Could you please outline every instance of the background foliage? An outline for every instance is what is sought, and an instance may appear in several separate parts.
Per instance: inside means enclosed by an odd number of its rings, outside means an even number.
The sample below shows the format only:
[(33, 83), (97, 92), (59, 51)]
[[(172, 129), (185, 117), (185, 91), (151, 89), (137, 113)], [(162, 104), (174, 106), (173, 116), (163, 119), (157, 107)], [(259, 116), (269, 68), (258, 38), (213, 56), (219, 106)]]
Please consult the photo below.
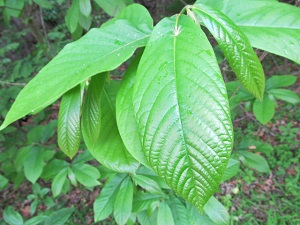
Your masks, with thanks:
[[(233, 72), (222, 54), (218, 45), (214, 43), (214, 50), (218, 57), (224, 78), (227, 82), (227, 91), (230, 98), (231, 115), (234, 120), (235, 142), (232, 158), (228, 166), (229, 170), (224, 176), (219, 192), (207, 205), (202, 216), (190, 205), (182, 208), (183, 202), (157, 176), (143, 167), (134, 177), (127, 176), (110, 171), (99, 165), (87, 151), (85, 145), (78, 143), (81, 152), (70, 161), (59, 149), (56, 143), (55, 128), (57, 124), (58, 102), (34, 116), (24, 117), (0, 133), (0, 165), (1, 213), (3, 219), (0, 223), (17, 224), (90, 224), (105, 219), (104, 224), (124, 223), (133, 224), (134, 218), (124, 205), (132, 205), (133, 212), (140, 222), (145, 224), (154, 209), (160, 204), (159, 210), (153, 214), (161, 224), (182, 219), (197, 224), (197, 218), (208, 221), (207, 224), (226, 224), (228, 220), (233, 224), (299, 224), (300, 218), (295, 209), (299, 209), (299, 178), (300, 128), (299, 87), (299, 65), (286, 59), (261, 51), (256, 51), (262, 61), (268, 79), (266, 83), (267, 96), (263, 102), (258, 102), (234, 79)], [(0, 1), (1, 18), (0, 27), (5, 28), (1, 32), (0, 47), (0, 78), (0, 96), (1, 119), (3, 120), (14, 99), (24, 85), (52, 58), (68, 43), (78, 38), (92, 27), (97, 27), (132, 1), (116, 1), (116, 5), (105, 5), (105, 1), (51, 1), (35, 1)], [(162, 17), (182, 8), (181, 1), (140, 1), (149, 9), (156, 21)], [(229, 212), (230, 218), (213, 223), (210, 218), (215, 218), (209, 207), (215, 208), (218, 203), (217, 198)], [(112, 78), (116, 80), (122, 77), (127, 64), (123, 64), (119, 69), (112, 72)], [(189, 218), (174, 218), (179, 210), (187, 210)], [(108, 210), (102, 214), (96, 209), (103, 207)], [(298, 4), (291, 1), (290, 4)]]

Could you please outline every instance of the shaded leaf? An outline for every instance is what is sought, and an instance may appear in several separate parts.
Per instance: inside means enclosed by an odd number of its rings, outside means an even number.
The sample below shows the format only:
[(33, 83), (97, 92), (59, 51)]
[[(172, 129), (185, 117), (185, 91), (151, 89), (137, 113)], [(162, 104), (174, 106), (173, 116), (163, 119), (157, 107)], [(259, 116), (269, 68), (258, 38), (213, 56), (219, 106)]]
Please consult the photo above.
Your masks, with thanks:
[(105, 184), (100, 194), (96, 199), (93, 205), (94, 211), (94, 218), (95, 222), (97, 222), (105, 219), (112, 213), (115, 200), (120, 186), (126, 175), (124, 174), (116, 174), (108, 179)]
[(248, 39), (240, 29), (228, 17), (221, 12), (201, 3), (197, 3), (193, 9), (201, 19), (203, 23), (209, 30), (215, 38), (225, 55), (230, 65), (244, 87), (257, 98), (262, 99), (264, 91), (265, 85), (264, 71), (261, 64)]
[(227, 225), (229, 224), (230, 218), (229, 214), (227, 210), (216, 198), (212, 196), (206, 204), (203, 209), (204, 211), (213, 222), (217, 225)]
[(98, 170), (94, 167), (90, 165), (86, 164), (74, 164), (71, 168), (74, 173), (77, 180), (82, 184), (87, 187), (93, 187), (98, 185), (101, 183), (97, 180), (100, 178), (100, 174)]
[(65, 154), (71, 158), (73, 158), (77, 152), (79, 148), (81, 136), (80, 131), (80, 122), (81, 100), (81, 89), (79, 85), (65, 93), (60, 104), (58, 119), (58, 129), (57, 127), (58, 144), (60, 148)]
[(257, 98), (254, 102), (253, 107), (253, 112), (257, 120), (263, 124), (265, 124), (270, 121), (273, 117), (275, 112), (275, 103), (270, 99), (268, 95), (264, 95), (264, 97), (262, 101), (257, 100)]
[(296, 76), (288, 75), (273, 75), (267, 80), (266, 85), (266, 89), (269, 90), (281, 87), (285, 87), (289, 86), (293, 84), (297, 81), (297, 77)]
[(162, 191), (158, 183), (157, 183), (152, 179), (148, 177), (141, 175), (136, 175), (131, 178), (135, 181), (136, 185), (137, 184), (144, 189), (150, 193), (154, 194), (157, 193), (162, 193)]
[(9, 206), (5, 208), (3, 212), (3, 217), (5, 222), (6, 222), (10, 225), (23, 225), (23, 219), (22, 217), (18, 212), (14, 211), (12, 207), (10, 206)]
[(35, 183), (42, 173), (44, 165), (45, 165), (44, 160), (44, 151), (38, 146), (33, 146), (30, 151), (29, 151), (25, 161), (24, 162), (24, 173), (26, 177), (30, 182)]
[(122, 80), (122, 83), (117, 95), (116, 104), (116, 115), (118, 127), (119, 131), (125, 146), (132, 156), (137, 160), (144, 165), (149, 165), (142, 150), (142, 146), (140, 141), (140, 137), (139, 137), (137, 124), (135, 118), (133, 105), (132, 101), (133, 95), (133, 87), (138, 65), (142, 52), (140, 52), (131, 63), (126, 72)]
[(133, 195), (133, 184), (130, 178), (131, 177), (126, 177), (122, 182), (114, 203), (114, 212), (113, 214), (116, 221), (118, 225), (124, 225), (128, 220), (131, 214), (132, 209)]
[(222, 180), (223, 181), (229, 180), (231, 178), (236, 175), (239, 171), (239, 165), (240, 165), (239, 161), (232, 159), (230, 159), (223, 175)]
[(257, 171), (266, 173), (270, 173), (270, 169), (267, 161), (261, 155), (252, 153), (250, 152), (244, 151), (240, 151), (237, 153), (241, 156), (239, 158), (245, 165), (257, 170)]
[(91, 4), (90, 0), (79, 0), (79, 5), (80, 11), (83, 15), (87, 17), (88, 16), (91, 14), (92, 7), (91, 9)]
[(123, 0), (113, 0), (115, 1), (107, 0), (95, 0), (96, 3), (108, 14), (112, 16), (114, 16), (124, 8), (126, 7), (126, 5)]
[(57, 211), (51, 213), (47, 220), (45, 220), (44, 224), (47, 225), (63, 225), (68, 221), (70, 216), (71, 216), (74, 211), (74, 208), (72, 207), (68, 208), (64, 208)]
[(174, 197), (172, 197), (168, 202), (169, 205), (172, 212), (175, 225), (185, 225), (189, 224), (187, 213), (187, 210), (185, 206), (178, 198)]
[[(211, 46), (201, 29), (187, 16), (182, 15), (178, 18), (166, 18), (157, 24), (146, 47), (138, 68), (133, 95), (133, 103), (142, 144), (147, 160), (155, 172), (166, 181), (169, 186), (185, 199), (193, 203), (200, 210), (217, 188), (229, 158), (232, 146), (232, 126), (229, 113), (229, 109), (225, 86)], [(161, 54), (157, 54), (158, 50)]]
[(165, 201), (162, 201), (159, 206), (158, 210), (157, 219), (157, 224), (164, 224), (173, 225), (175, 224), (174, 221), (171, 209)]
[(282, 89), (272, 89), (268, 91), (268, 93), (273, 95), (276, 98), (287, 102), (292, 104), (296, 104), (300, 102), (300, 98), (299, 98), (298, 94), (290, 90)]
[(64, 184), (66, 180), (66, 177), (68, 172), (67, 168), (62, 169), (59, 173), (58, 171), (58, 173), (54, 178), (51, 186), (52, 192), (53, 197), (56, 197), (60, 195), (62, 191)]
[(83, 106), (82, 111), (82, 132), (83, 138), (88, 147), (93, 147), (96, 143), (99, 138), (101, 129), (101, 115), (102, 117), (101, 108), (101, 97), (104, 86), (108, 73), (104, 73), (93, 76), (88, 87), (88, 90), (85, 97)]

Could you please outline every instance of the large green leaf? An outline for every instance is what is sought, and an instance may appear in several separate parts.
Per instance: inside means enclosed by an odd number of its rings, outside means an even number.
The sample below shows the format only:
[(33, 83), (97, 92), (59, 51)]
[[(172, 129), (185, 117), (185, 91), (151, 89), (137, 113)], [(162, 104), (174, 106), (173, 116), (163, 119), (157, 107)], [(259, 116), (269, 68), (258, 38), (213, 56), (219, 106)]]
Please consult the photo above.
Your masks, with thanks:
[(114, 202), (120, 186), (125, 177), (125, 174), (116, 174), (108, 179), (102, 189), (100, 194), (96, 199), (93, 206), (94, 208), (94, 218), (95, 222), (101, 221), (101, 220), (105, 219), (112, 213), (113, 209)]
[(114, 212), (113, 214), (116, 221), (118, 225), (124, 225), (128, 220), (131, 214), (132, 209), (133, 195), (133, 184), (130, 178), (131, 177), (126, 177), (123, 181), (121, 185), (117, 195), (114, 204)]
[(143, 148), (147, 159), (156, 173), (166, 181), (169, 186), (185, 199), (194, 204), (201, 210), (206, 202), (214, 192), (218, 186), (229, 158), (232, 146), (232, 126), (229, 113), (229, 109), (225, 86), (211, 46), (202, 30), (187, 16), (183, 15), (179, 17), (166, 18), (157, 24), (147, 45), (138, 68), (133, 95), (133, 103)]
[(116, 104), (116, 115), (118, 126), (119, 131), (125, 146), (134, 158), (136, 159), (144, 165), (148, 165), (148, 163), (143, 152), (138, 132), (137, 124), (135, 118), (133, 106), (132, 102), (133, 92), (133, 87), (137, 69), (140, 58), (142, 52), (140, 52), (132, 62), (128, 68), (122, 80), (122, 83), (117, 95)]
[(221, 11), (237, 24), (250, 40), (252, 46), (290, 59), (300, 64), (300, 22), (299, 18), (300, 12), (300, 8), (287, 4), (269, 0), (220, 0), (216, 1), (206, 0), (199, 0), (197, 1), (214, 6)]
[(16, 99), (13, 105), (0, 129), (4, 128), (9, 124), (18, 119), (30, 113), (35, 113), (54, 102), (63, 94), (88, 78), (98, 73), (115, 69), (130, 57), (138, 47), (144, 46), (147, 42), (152, 28), (152, 19), (147, 10), (142, 6), (133, 4), (127, 7), (114, 19), (107, 22), (99, 28), (92, 29), (83, 37), (79, 40), (68, 45), (50, 62), (41, 70), (35, 78), (30, 81), (20, 93)]
[(229, 63), (236, 74), (240, 81), (247, 90), (255, 96), (261, 100), (264, 92), (265, 84), (264, 72), (261, 64), (248, 39), (240, 29), (225, 15), (221, 12), (203, 4), (199, 3), (192, 9), (202, 20), (202, 21), (216, 39), (225, 55)]
[(131, 156), (124, 145), (120, 135), (118, 129), (116, 121), (115, 108), (115, 100), (117, 92), (120, 86), (120, 82), (111, 80), (110, 84), (106, 84), (106, 85), (101, 96), (101, 109), (102, 113), (101, 118), (101, 131), (99, 137), (93, 145), (90, 145), (89, 142), (86, 143), (89, 150), (94, 157), (103, 165), (115, 171), (127, 173), (134, 173), (140, 164)]
[(104, 87), (105, 82), (108, 75), (107, 73), (104, 73), (93, 76), (88, 87), (88, 91), (87, 91), (82, 110), (82, 132), (83, 138), (85, 142), (89, 146), (95, 146), (96, 141), (99, 137), (101, 128), (101, 97), (102, 91)]
[(64, 95), (60, 104), (58, 119), (58, 129), (57, 127), (58, 144), (60, 148), (65, 154), (71, 158), (76, 154), (79, 148), (81, 138), (80, 127), (80, 123), (81, 101), (81, 89), (80, 84), (64, 94)]

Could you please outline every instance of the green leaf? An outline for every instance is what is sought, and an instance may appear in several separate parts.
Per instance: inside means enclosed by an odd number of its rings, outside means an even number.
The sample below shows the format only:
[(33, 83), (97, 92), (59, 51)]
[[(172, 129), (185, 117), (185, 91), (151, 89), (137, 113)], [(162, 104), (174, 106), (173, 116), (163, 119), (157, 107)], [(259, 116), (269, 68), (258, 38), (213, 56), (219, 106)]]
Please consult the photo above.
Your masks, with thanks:
[(43, 179), (48, 180), (53, 178), (62, 170), (68, 167), (69, 165), (69, 163), (63, 160), (55, 159), (53, 160), (52, 160), (48, 163), (47, 164), (44, 168), (43, 172), (41, 176)]
[(140, 60), (141, 54), (143, 52), (139, 52), (139, 53), (134, 59), (131, 63), (126, 72), (122, 80), (122, 83), (117, 95), (116, 104), (116, 115), (118, 127), (121, 136), (125, 146), (132, 156), (141, 163), (149, 167), (148, 163), (142, 150), (142, 146), (140, 141), (140, 137), (139, 137), (137, 124), (135, 118), (133, 105), (132, 101), (133, 95), (133, 87), (138, 65)]
[(100, 194), (96, 199), (93, 206), (94, 208), (94, 221), (97, 222), (105, 219), (112, 213), (115, 200), (120, 186), (126, 175), (125, 174), (121, 174), (119, 173), (109, 178), (106, 182)]
[(24, 172), (26, 177), (30, 182), (35, 183), (42, 173), (44, 165), (45, 165), (44, 160), (44, 151), (38, 146), (33, 146), (29, 152), (24, 163)]
[(218, 187), (229, 158), (232, 146), (232, 126), (229, 113), (229, 109), (225, 86), (211, 46), (201, 29), (187, 16), (181, 15), (176, 23), (176, 17), (163, 19), (155, 28), (144, 52), (138, 68), (133, 95), (133, 103), (142, 144), (146, 157), (154, 171), (177, 193), (188, 201), (195, 204), (200, 211), (206, 202)]
[(141, 225), (157, 225), (157, 213), (156, 211), (151, 215), (148, 214), (147, 211), (144, 211), (137, 213), (138, 220)]
[(147, 10), (142, 6), (133, 4), (125, 8), (115, 19), (111, 20), (104, 24), (99, 28), (92, 29), (83, 37), (79, 40), (69, 44), (28, 83), (22, 91), (20, 92), (0, 129), (4, 129), (7, 125), (29, 113), (33, 113), (38, 111), (49, 105), (59, 98), (63, 94), (74, 87), (83, 82), (90, 77), (99, 73), (112, 70), (119, 66), (131, 56), (135, 52), (136, 48), (144, 46), (147, 42), (152, 28), (152, 19)]
[(60, 195), (62, 191), (64, 184), (66, 180), (67, 172), (68, 174), (68, 170), (69, 169), (65, 168), (58, 172), (58, 173), (54, 178), (51, 186), (52, 192), (53, 197), (56, 197)]
[(88, 150), (84, 150), (84, 151), (77, 155), (73, 161), (73, 164), (80, 164), (93, 160), (94, 158)]
[(91, 4), (90, 0), (79, 0), (79, 5), (80, 11), (83, 15), (87, 17), (88, 16), (90, 15), (92, 10), (91, 5)]
[(67, 12), (67, 14), (65, 18), (66, 24), (70, 33), (74, 33), (77, 30), (79, 18), (79, 4), (78, 0), (74, 0), (71, 5)]
[(105, 12), (111, 16), (114, 16), (124, 8), (126, 7), (126, 5), (123, 0), (113, 0), (115, 1), (107, 0), (95, 0), (95, 1)]
[(175, 224), (174, 221), (171, 209), (165, 201), (162, 201), (159, 206), (158, 210), (157, 219), (157, 224), (164, 224), (173, 225)]
[(10, 206), (9, 206), (5, 208), (3, 212), (3, 217), (5, 222), (6, 222), (10, 225), (23, 225), (23, 219), (22, 217), (18, 212), (14, 211), (12, 207)]
[(300, 102), (300, 98), (299, 98), (298, 94), (290, 90), (282, 89), (272, 89), (268, 91), (268, 93), (273, 95), (276, 98), (287, 102), (292, 104), (296, 104)]
[(238, 151), (238, 153), (240, 156), (239, 158), (245, 165), (257, 170), (257, 171), (265, 173), (270, 173), (270, 169), (267, 161), (261, 155), (245, 151)]
[(93, 187), (98, 185), (101, 183), (97, 180), (100, 178), (100, 174), (98, 170), (94, 167), (90, 165), (86, 164), (74, 164), (71, 168), (74, 173), (77, 180), (82, 184), (87, 187)]
[(270, 121), (273, 117), (275, 112), (275, 103), (270, 98), (268, 95), (264, 95), (263, 101), (255, 100), (253, 106), (253, 112), (257, 120), (263, 124), (265, 124)]
[(58, 118), (58, 129), (57, 127), (58, 144), (60, 148), (65, 154), (71, 158), (73, 158), (77, 152), (79, 148), (81, 136), (80, 135), (80, 122), (81, 100), (81, 89), (79, 85), (64, 94), (60, 104), (60, 108)]
[(43, 8), (50, 9), (54, 6), (51, 4), (52, 3), (46, 0), (33, 0), (36, 4)]
[(281, 87), (285, 87), (289, 86), (293, 84), (297, 81), (297, 77), (292, 75), (273, 75), (267, 80), (266, 85), (266, 89), (269, 90)]
[(113, 214), (116, 221), (118, 225), (124, 225), (128, 220), (131, 214), (132, 209), (133, 195), (133, 184), (130, 178), (131, 177), (126, 177), (123, 181), (121, 185), (117, 195), (114, 204), (114, 212)]
[(240, 165), (239, 161), (232, 159), (230, 159), (224, 173), (222, 178), (222, 182), (228, 180), (234, 176), (239, 172), (239, 165)]
[(23, 166), (31, 149), (32, 149), (32, 148), (31, 144), (30, 146), (26, 146), (21, 148), (17, 153), (17, 155), (14, 161), (14, 164), (17, 172), (23, 171), (22, 170)]
[(115, 81), (111, 80), (110, 84), (106, 84), (101, 97), (101, 109), (102, 113), (101, 118), (101, 127), (105, 128), (100, 133), (98, 140), (91, 147), (89, 142), (86, 143), (89, 150), (94, 157), (103, 165), (113, 170), (118, 172), (129, 173), (134, 173), (140, 164), (130, 155), (123, 143), (117, 127), (115, 111), (115, 101), (116, 95), (120, 85), (120, 82)]
[(5, 3), (6, 8), (5, 6), (4, 10), (4, 13), (6, 13), (8, 17), (19, 17), (24, 7), (24, 0), (9, 0), (5, 1)]
[[(300, 20), (298, 19), (300, 14), (300, 8), (298, 8), (289, 4), (281, 3), (276, 1), (264, 0), (224, 0), (222, 1), (217, 1), (213, 4), (220, 10), (237, 24), (250, 40), (252, 46), (290, 59), (300, 64), (300, 34), (299, 36), (300, 28)], [(210, 2), (214, 2), (215, 1), (205, 0), (204, 3), (211, 4)]]
[(3, 190), (6, 186), (8, 183), (8, 179), (0, 174), (0, 190)]
[(79, 22), (80, 26), (82, 26), (85, 30), (89, 30), (91, 26), (92, 22), (92, 17), (90, 16), (87, 17), (81, 14), (79, 16)]
[(141, 175), (136, 175), (132, 177), (136, 184), (137, 184), (144, 189), (149, 192), (153, 194), (158, 193), (162, 193), (162, 191), (158, 183), (156, 182), (152, 179), (148, 177)]
[(228, 225), (230, 220), (230, 217), (227, 210), (216, 198), (212, 196), (206, 204), (203, 209), (204, 211), (213, 222), (217, 225)]
[(257, 152), (266, 153), (271, 153), (274, 149), (271, 145), (262, 141), (258, 140), (248, 139), (247, 137), (247, 139), (242, 141), (238, 144), (237, 148), (239, 151), (244, 150), (250, 150), (250, 149)]
[(74, 211), (74, 208), (72, 207), (68, 208), (64, 208), (57, 211), (51, 213), (47, 220), (45, 220), (44, 225), (63, 225), (68, 221), (70, 216), (71, 216)]
[(190, 224), (188, 220), (187, 214), (187, 210), (185, 206), (178, 198), (174, 197), (172, 197), (168, 202), (172, 212), (175, 225), (185, 225)]
[(38, 215), (34, 217), (33, 217), (25, 222), (24, 225), (36, 225), (40, 224), (44, 221), (47, 220), (48, 216), (47, 216), (40, 214)]
[(134, 198), (132, 210), (134, 212), (140, 212), (148, 209), (152, 204), (157, 203), (158, 206), (159, 201), (163, 199), (165, 195), (161, 194), (154, 194), (147, 192), (146, 192), (141, 191), (134, 195)]
[(82, 132), (83, 138), (86, 144), (90, 149), (92, 146), (93, 148), (100, 136), (101, 126), (101, 115), (102, 117), (101, 108), (101, 97), (104, 86), (108, 73), (103, 73), (92, 77), (84, 100), (84, 104), (82, 110)]
[(219, 11), (212, 8), (204, 4), (198, 3), (193, 10), (201, 18), (203, 23), (209, 30), (217, 41), (219, 45), (224, 53), (230, 65), (244, 87), (257, 98), (262, 99), (264, 91), (265, 85), (265, 81), (264, 72), (261, 64), (248, 39), (240, 29), (225, 15)]

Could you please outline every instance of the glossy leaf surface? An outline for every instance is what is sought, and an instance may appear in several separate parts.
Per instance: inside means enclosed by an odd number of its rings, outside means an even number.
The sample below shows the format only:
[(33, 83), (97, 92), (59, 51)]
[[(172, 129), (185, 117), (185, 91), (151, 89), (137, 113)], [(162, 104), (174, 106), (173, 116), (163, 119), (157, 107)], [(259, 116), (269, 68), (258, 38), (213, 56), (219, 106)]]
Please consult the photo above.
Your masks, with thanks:
[(142, 150), (142, 146), (140, 141), (140, 137), (139, 137), (137, 124), (135, 118), (133, 105), (132, 101), (133, 95), (133, 87), (137, 69), (139, 61), (141, 56), (141, 51), (132, 62), (128, 68), (122, 80), (122, 83), (117, 95), (116, 104), (116, 115), (118, 127), (121, 136), (125, 146), (133, 157), (144, 165), (149, 165)]
[(198, 0), (197, 2), (214, 6), (217, 9), (221, 11), (237, 24), (250, 40), (252, 46), (290, 59), (300, 64), (300, 22), (299, 18), (300, 12), (300, 8), (287, 4), (275, 1), (265, 0), (218, 0), (214, 1), (206, 0)]
[[(189, 17), (181, 15), (177, 23), (175, 17), (162, 19), (155, 28), (147, 45), (139, 65), (133, 93), (133, 103), (142, 144), (146, 157), (154, 171), (165, 180), (167, 184), (181, 196), (195, 205), (200, 211), (218, 186), (223, 173), (228, 161), (232, 146), (232, 126), (229, 113), (229, 109), (225, 86), (211, 46), (202, 31)], [(157, 54), (158, 50), (162, 54)]]
[(101, 97), (101, 109), (102, 113), (101, 118), (101, 132), (98, 138), (94, 144), (90, 146), (89, 142), (86, 143), (89, 150), (94, 157), (103, 165), (115, 171), (127, 173), (134, 173), (140, 164), (131, 156), (124, 145), (120, 135), (118, 129), (116, 121), (115, 106), (116, 95), (118, 90), (120, 86), (120, 82), (115, 81), (111, 80), (110, 84), (106, 84)]
[(93, 76), (91, 79), (86, 95), (84, 99), (84, 103), (82, 109), (82, 117), (81, 121), (82, 125), (82, 133), (84, 141), (88, 146), (94, 146), (94, 145), (99, 137), (101, 129), (101, 97), (104, 86), (108, 73), (103, 73)]
[(125, 9), (114, 19), (109, 21), (98, 28), (91, 29), (86, 35), (79, 40), (65, 46), (63, 50), (50, 62), (31, 80), (19, 94), (0, 129), (4, 128), (9, 124), (18, 119), (30, 113), (34, 113), (49, 105), (59, 98), (63, 94), (84, 81), (89, 77), (105, 71), (109, 71), (115, 69), (130, 57), (138, 47), (144, 46), (147, 42), (152, 28), (152, 19), (147, 10), (143, 6), (132, 4)]
[(79, 148), (81, 138), (80, 125), (81, 98), (81, 91), (80, 84), (66, 93), (64, 95), (61, 101), (60, 106), (58, 118), (58, 126), (57, 130), (58, 140), (58, 144), (60, 148), (65, 154), (71, 158), (76, 154)]
[(265, 83), (264, 72), (261, 64), (248, 39), (244, 33), (225, 15), (221, 12), (210, 7), (206, 5), (198, 3), (193, 10), (202, 20), (202, 21), (212, 34), (219, 44), (227, 59), (230, 65), (244, 87), (257, 98), (262, 99), (264, 91)]

